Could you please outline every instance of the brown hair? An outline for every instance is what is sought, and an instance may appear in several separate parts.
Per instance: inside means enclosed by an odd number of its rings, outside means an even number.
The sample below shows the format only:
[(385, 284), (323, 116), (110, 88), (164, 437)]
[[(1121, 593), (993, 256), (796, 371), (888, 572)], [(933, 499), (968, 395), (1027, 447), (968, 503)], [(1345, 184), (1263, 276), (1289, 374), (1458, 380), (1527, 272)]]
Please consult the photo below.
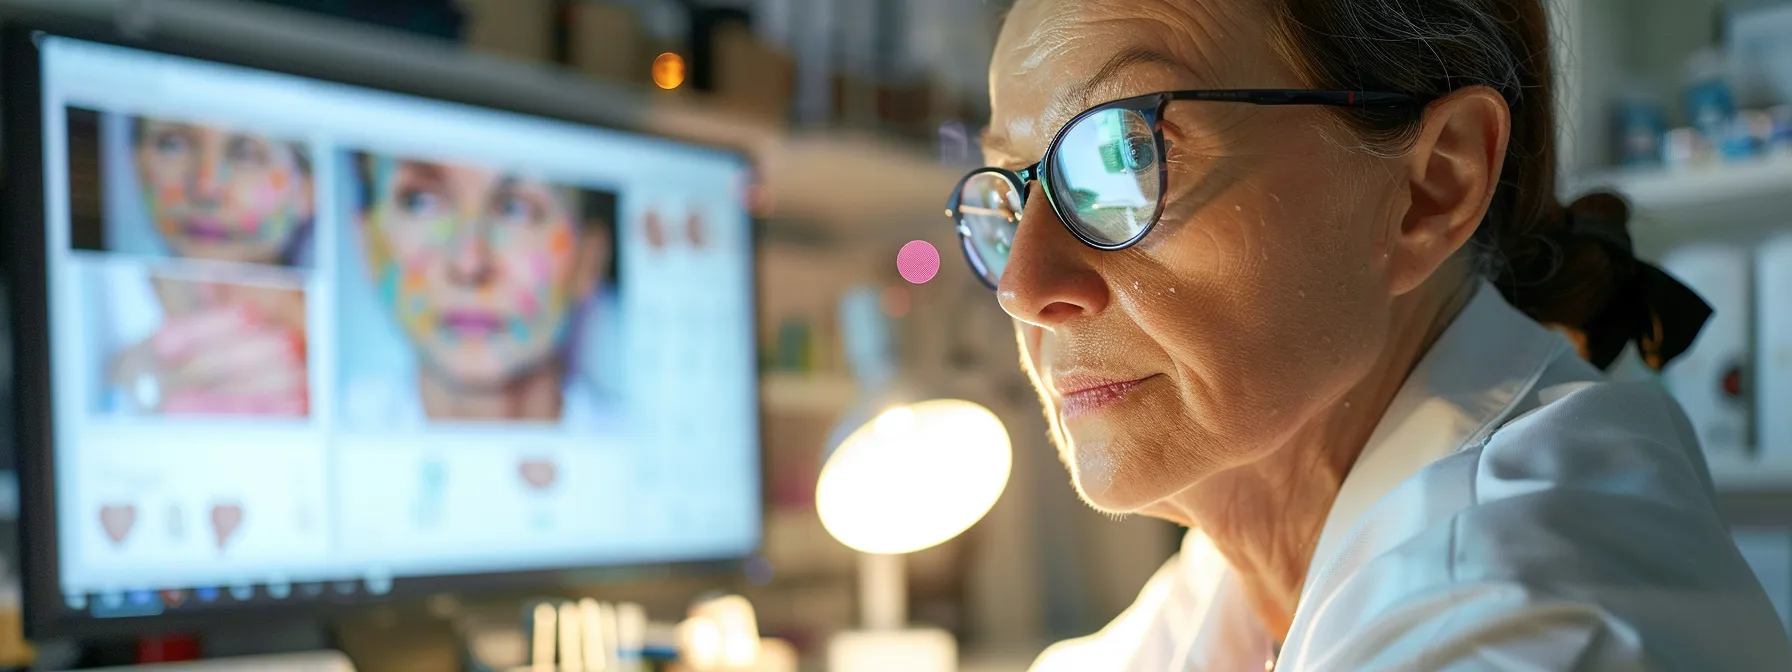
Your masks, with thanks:
[[(1571, 217), (1595, 217), (1622, 225), (1628, 214), (1621, 200), (1609, 197), (1586, 198), (1565, 209), (1557, 200), (1555, 116), (1548, 14), (1541, 0), (1271, 0), (1276, 48), (1312, 88), (1400, 92), (1431, 100), (1469, 86), (1487, 86), (1502, 94), (1512, 112), (1512, 130), (1503, 172), (1489, 212), (1472, 239), (1485, 273), (1513, 305), (1540, 322), (1568, 329), (1581, 346), (1582, 355), (1597, 360), (1615, 356), (1631, 336), (1610, 314), (1630, 275), (1631, 259), (1594, 237), (1571, 235)], [(1396, 154), (1407, 147), (1418, 130), (1419, 113), (1354, 110), (1338, 110), (1368, 150)]]

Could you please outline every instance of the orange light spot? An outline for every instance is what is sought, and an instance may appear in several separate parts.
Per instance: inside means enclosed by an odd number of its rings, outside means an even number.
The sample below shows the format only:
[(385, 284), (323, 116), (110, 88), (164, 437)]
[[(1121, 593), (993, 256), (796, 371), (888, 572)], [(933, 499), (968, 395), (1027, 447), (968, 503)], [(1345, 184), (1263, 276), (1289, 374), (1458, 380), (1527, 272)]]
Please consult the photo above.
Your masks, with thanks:
[(653, 62), (651, 72), (654, 83), (662, 89), (670, 90), (678, 87), (684, 82), (686, 75), (686, 64), (683, 58), (675, 53), (667, 52), (659, 55)]
[(565, 255), (571, 252), (573, 244), (571, 230), (567, 227), (556, 227), (551, 232), (549, 238), (549, 248), (552, 253), (556, 255)]

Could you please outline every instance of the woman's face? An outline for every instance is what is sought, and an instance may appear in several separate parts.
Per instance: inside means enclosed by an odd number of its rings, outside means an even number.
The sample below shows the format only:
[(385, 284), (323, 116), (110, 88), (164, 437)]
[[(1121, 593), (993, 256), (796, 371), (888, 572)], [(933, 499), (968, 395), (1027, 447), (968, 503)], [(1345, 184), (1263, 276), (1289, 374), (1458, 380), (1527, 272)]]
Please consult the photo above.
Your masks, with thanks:
[(548, 361), (568, 328), (573, 306), (585, 298), (604, 272), (610, 242), (598, 227), (583, 227), (565, 189), (485, 169), (421, 161), (376, 159), (372, 167), (374, 201), (363, 228), (369, 263), (383, 295), (405, 331), (433, 366), (461, 386), (476, 389), (502, 386)]
[[(1061, 225), (1035, 183), (998, 290), (999, 303), (1015, 319), (1025, 367), (1042, 397), (1062, 456), (1085, 500), (1106, 511), (1142, 510), (1218, 472), (1262, 459), (1366, 376), (1388, 335), (1390, 300), (1384, 277), (1397, 184), (1388, 161), (1345, 149), (1349, 134), (1319, 107), (1260, 108), (1236, 104), (1181, 102), (1170, 105), (1161, 128), (1167, 143), (1166, 209), (1160, 222), (1140, 244), (1123, 251), (1099, 251), (1081, 244)], [(1054, 133), (1076, 113), (1108, 100), (1167, 90), (1207, 88), (1302, 88), (1272, 48), (1259, 0), (1022, 0), (1004, 25), (992, 65), (992, 123), (984, 146), (988, 163), (1017, 170), (1039, 160)]]
[(312, 219), (312, 185), (297, 144), (228, 128), (142, 118), (137, 128), (135, 155), (143, 197), (154, 224), (176, 254), (185, 257), (249, 263), (278, 263), (294, 235)]

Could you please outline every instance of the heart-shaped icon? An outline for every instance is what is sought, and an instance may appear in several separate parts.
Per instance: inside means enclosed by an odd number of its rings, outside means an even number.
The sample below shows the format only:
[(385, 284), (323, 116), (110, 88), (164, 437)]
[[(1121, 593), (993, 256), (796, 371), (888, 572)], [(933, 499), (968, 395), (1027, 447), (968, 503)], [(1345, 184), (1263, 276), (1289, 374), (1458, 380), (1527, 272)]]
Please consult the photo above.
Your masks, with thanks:
[(642, 224), (644, 237), (649, 246), (657, 251), (665, 248), (667, 241), (667, 234), (660, 216), (655, 210), (650, 209), (643, 215)]
[(518, 468), (520, 477), (534, 490), (544, 490), (552, 486), (557, 481), (557, 466), (553, 461), (545, 459), (533, 459), (520, 462)]
[(128, 536), (132, 529), (136, 518), (136, 510), (134, 505), (110, 505), (102, 506), (100, 513), (100, 521), (107, 536), (115, 545), (121, 545)]
[(693, 248), (703, 248), (708, 238), (706, 224), (701, 213), (694, 210), (687, 216), (685, 231), (687, 239)]
[(241, 524), (243, 517), (243, 511), (241, 506), (236, 504), (218, 504), (211, 508), (211, 520), (214, 530), (217, 545), (221, 549), (228, 543)]

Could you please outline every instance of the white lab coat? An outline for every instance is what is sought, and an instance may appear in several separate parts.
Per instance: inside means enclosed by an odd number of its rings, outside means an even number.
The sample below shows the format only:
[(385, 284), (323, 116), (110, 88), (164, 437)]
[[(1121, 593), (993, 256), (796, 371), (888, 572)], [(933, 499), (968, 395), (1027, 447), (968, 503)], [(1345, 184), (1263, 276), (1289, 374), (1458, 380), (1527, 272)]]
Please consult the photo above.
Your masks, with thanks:
[(1033, 666), (1037, 672), (1210, 672), (1275, 669), (1287, 672), (1389, 670), (1792, 670), (1792, 656), (1783, 626), (1717, 513), (1710, 476), (1693, 433), (1678, 405), (1652, 382), (1613, 383), (1578, 357), (1568, 342), (1509, 306), (1495, 289), (1484, 284), (1402, 387), (1345, 481), (1324, 525), (1288, 638), (1276, 658), (1272, 642), (1243, 598), (1236, 576), (1205, 535), (1191, 530), (1180, 552), (1148, 582), (1135, 604), (1100, 633), (1050, 647)]

